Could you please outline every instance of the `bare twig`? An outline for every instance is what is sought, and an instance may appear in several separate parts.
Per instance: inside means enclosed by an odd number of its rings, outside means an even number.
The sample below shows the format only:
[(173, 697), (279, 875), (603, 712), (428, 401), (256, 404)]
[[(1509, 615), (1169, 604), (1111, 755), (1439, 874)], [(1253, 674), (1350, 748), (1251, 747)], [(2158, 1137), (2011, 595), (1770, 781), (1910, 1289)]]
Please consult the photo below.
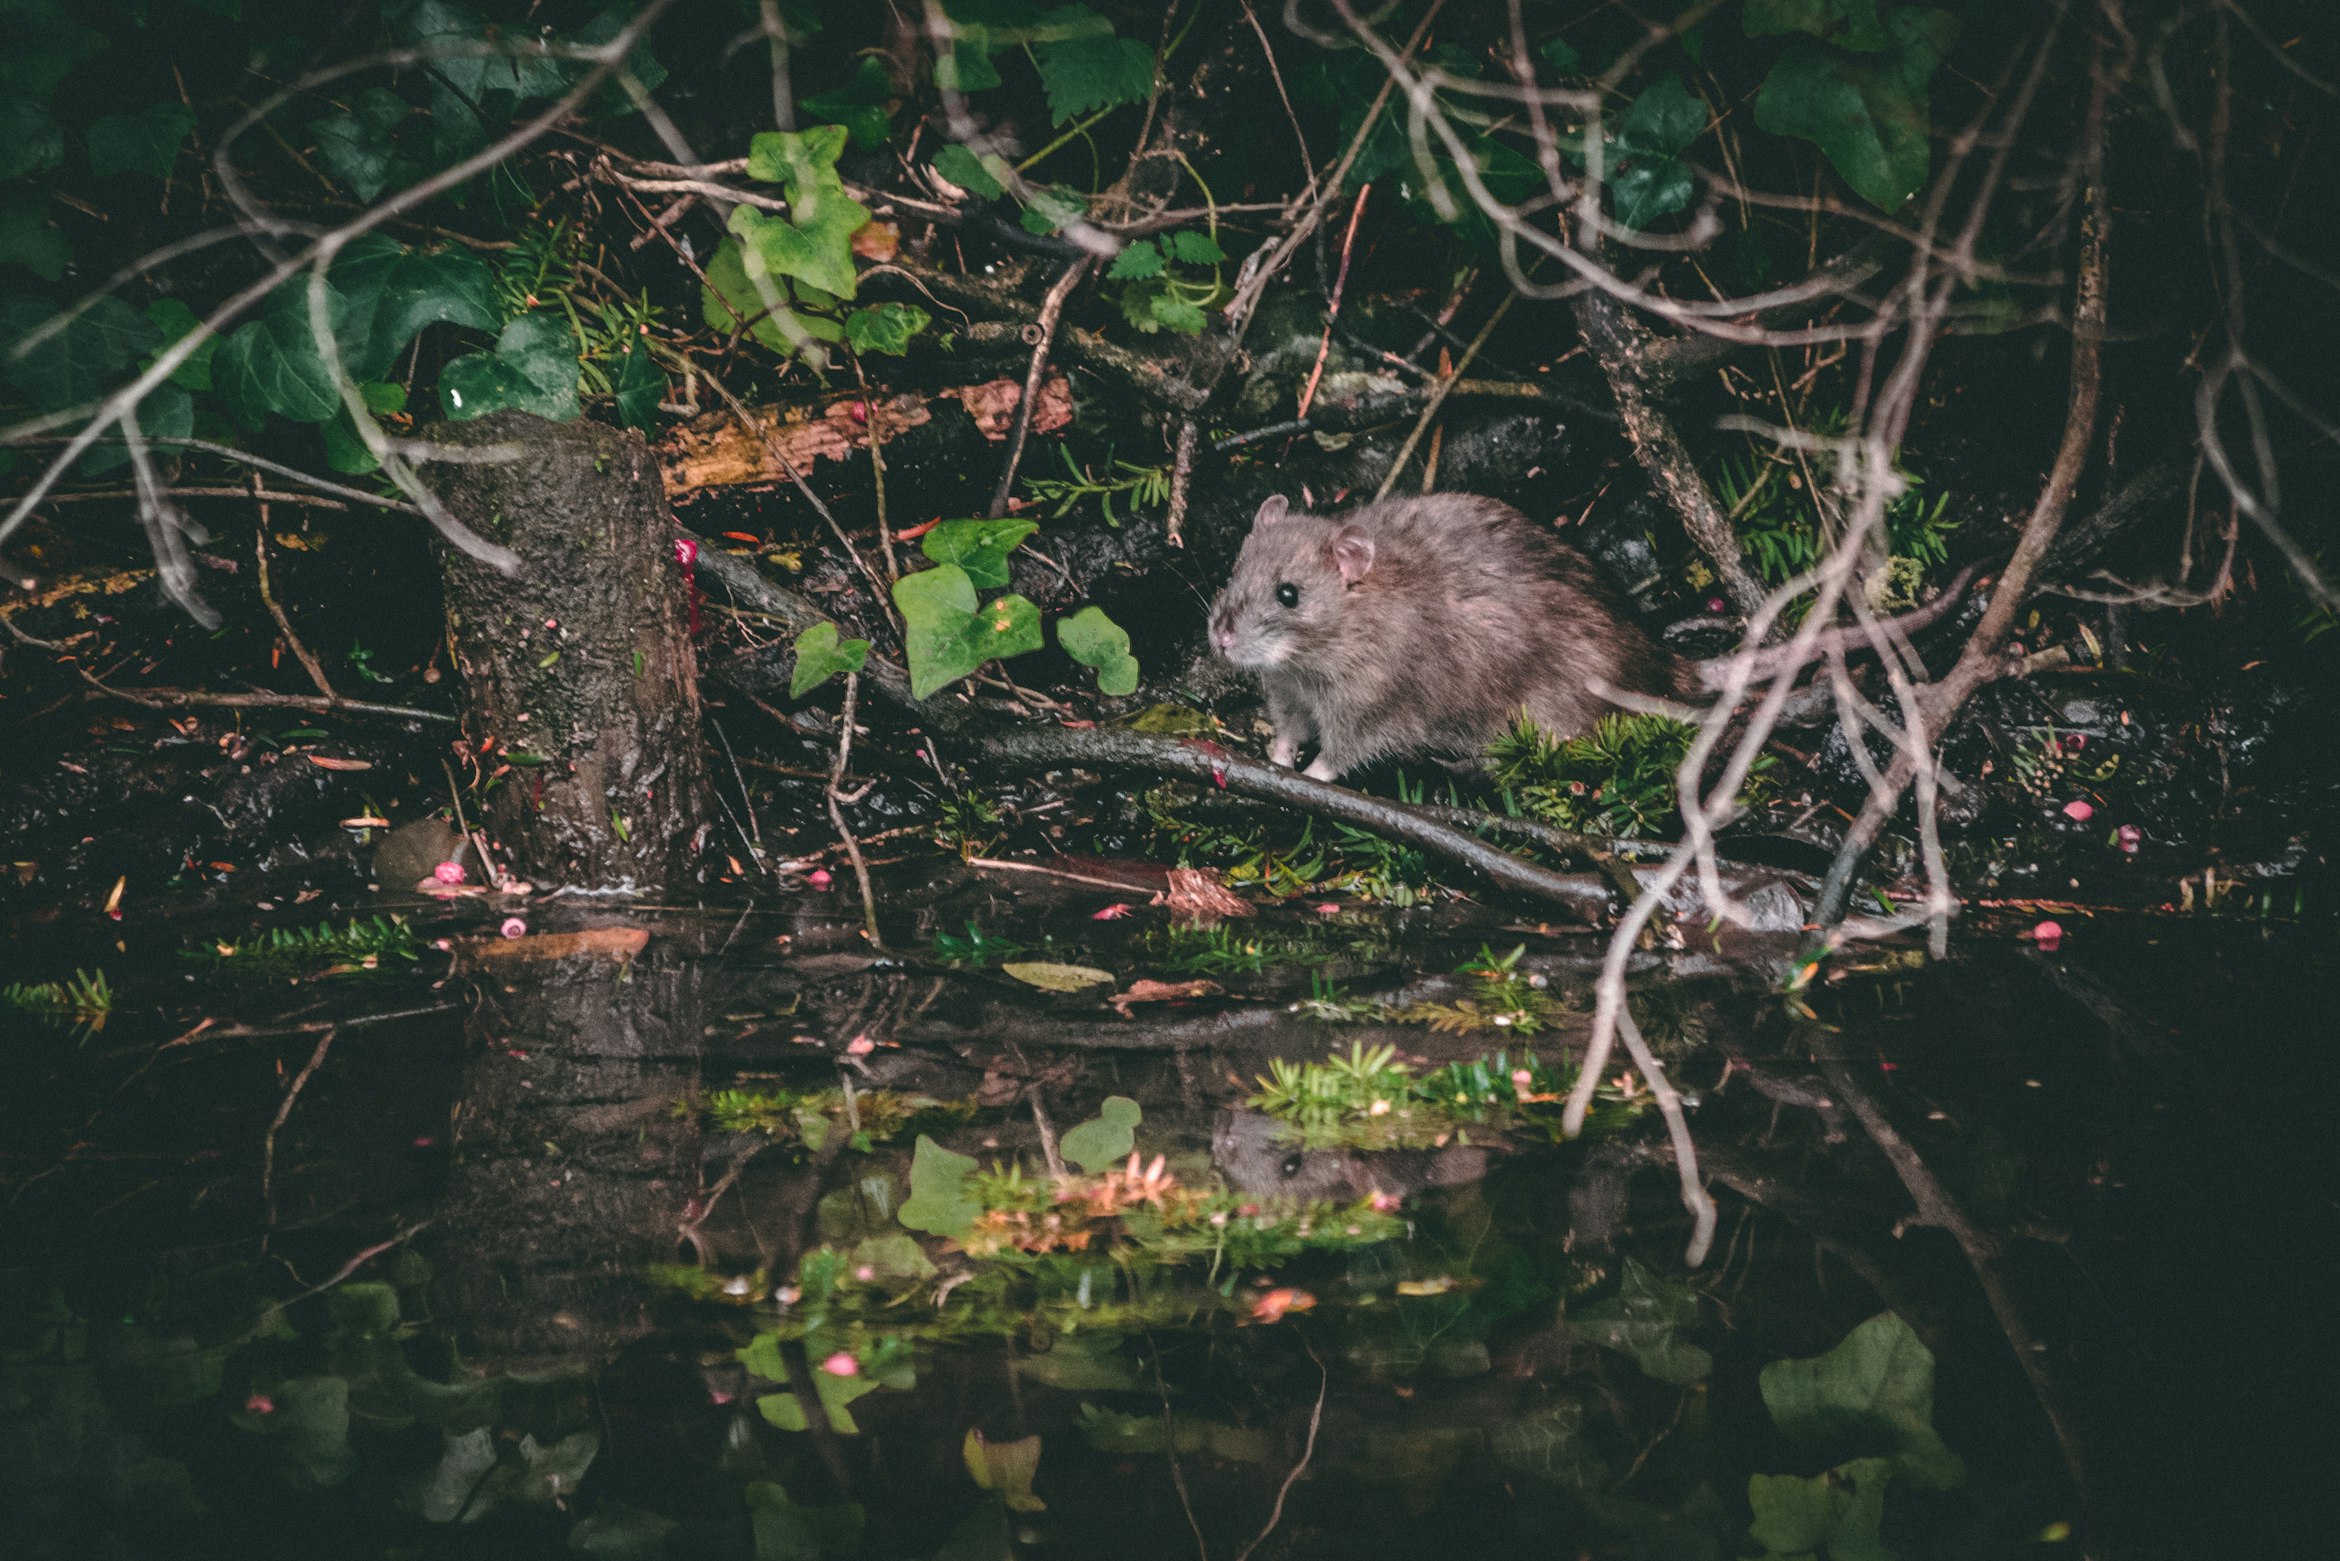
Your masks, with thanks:
[[(340, 703), (340, 697), (332, 686), (321, 663), (300, 638), (272, 590), (267, 549), (267, 509), (263, 499), (255, 541), (258, 588), (263, 601), (291, 649), (322, 696), (329, 702)], [(255, 495), (260, 491), (256, 475), (251, 486)]]
[(1046, 370), (1057, 327), (1068, 298), (1088, 270), (1089, 257), (1083, 256), (1068, 263), (1044, 296), (1036, 325), (1026, 329), (1032, 349), (1022, 394), (1017, 407), (1002, 468), (987, 513), (992, 519), (1005, 515)]

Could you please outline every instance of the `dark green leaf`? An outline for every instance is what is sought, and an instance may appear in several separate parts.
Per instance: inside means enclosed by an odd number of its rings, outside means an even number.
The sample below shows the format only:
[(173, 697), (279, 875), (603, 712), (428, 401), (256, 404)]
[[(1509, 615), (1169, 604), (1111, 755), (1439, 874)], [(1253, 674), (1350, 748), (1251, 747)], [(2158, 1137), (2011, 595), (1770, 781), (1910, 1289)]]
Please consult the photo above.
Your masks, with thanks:
[(1867, 52), (1885, 49), (1888, 40), (1878, 17), (1877, 0), (1745, 0), (1741, 19), (1746, 35), (1751, 38), (1801, 32), (1850, 50)]
[[(330, 468), (343, 474), (360, 475), (377, 470), (379, 463), (372, 450), (358, 431), (346, 403), (334, 417), (320, 426)], [(377, 415), (404, 412), (407, 402), (407, 387), (396, 383), (368, 382), (357, 387), (369, 411)]]
[(1617, 219), (1624, 226), (1639, 230), (1686, 208), (1694, 192), (1694, 178), (1690, 167), (1677, 157), (1641, 155), (1634, 158), (1610, 180)]
[(108, 47), (107, 38), (76, 21), (70, 8), (49, 0), (15, 0), (0, 11), (0, 181), (47, 171), (63, 163), (64, 137), (50, 110), (57, 88), (76, 66)]
[(1008, 554), (1039, 528), (1033, 521), (1006, 519), (958, 519), (941, 521), (922, 538), (922, 552), (936, 564), (955, 565), (964, 571), (971, 586), (978, 590), (997, 589), (1009, 584)]
[(976, 592), (965, 571), (955, 565), (944, 564), (897, 579), (892, 594), (906, 624), (905, 647), (910, 667), (913, 697), (920, 699), (969, 675), (989, 661), (1038, 649), (1042, 642), (1038, 608), (1026, 598), (1011, 594), (979, 606)]
[(859, 672), (865, 664), (870, 642), (864, 639), (841, 639), (834, 623), (821, 622), (810, 626), (799, 635), (794, 645), (795, 663), (790, 686), (791, 699), (800, 699), (833, 676)]
[(421, 173), (419, 165), (398, 155), (396, 130), (413, 112), (405, 100), (386, 88), (372, 87), (358, 94), (350, 110), (313, 120), (309, 127), (316, 140), (319, 160), (329, 172), (349, 186), (361, 201), (370, 202), (386, 188), (410, 182)]
[(1130, 652), (1129, 635), (1100, 608), (1092, 605), (1058, 621), (1057, 634), (1060, 646), (1072, 659), (1097, 670), (1100, 693), (1119, 698), (1135, 692), (1141, 668)]
[(920, 307), (889, 301), (856, 311), (845, 318), (844, 325), (846, 338), (856, 351), (900, 355), (906, 352), (910, 342), (931, 323), (931, 316)]
[(1164, 261), (1161, 251), (1151, 239), (1140, 238), (1133, 241), (1118, 254), (1106, 273), (1110, 279), (1136, 280), (1157, 277), (1162, 273)]
[[(151, 303), (146, 310), (147, 317), (162, 335), (157, 347), (144, 361), (150, 365), (161, 351), (175, 344), (197, 328), (199, 321), (191, 308), (182, 299), (164, 298)], [(213, 388), (211, 364), (220, 342), (217, 336), (207, 334), (170, 376), (171, 382), (190, 390), (205, 391)]]
[(1620, 117), (1615, 142), (1625, 154), (1678, 154), (1692, 144), (1705, 129), (1708, 117), (1707, 106), (1674, 75), (1669, 73), (1646, 88)]
[(130, 113), (105, 116), (92, 123), (87, 133), (87, 146), (92, 173), (103, 179), (130, 173), (166, 179), (173, 170), (180, 150), (196, 123), (192, 111), (178, 101), (164, 101)]
[(470, 420), (498, 410), (517, 409), (560, 422), (579, 416), (577, 346), (564, 320), (552, 314), (523, 315), (506, 326), (493, 353), (471, 354), (448, 363), (441, 372), (438, 391), (449, 420)]
[(616, 411), (621, 424), (648, 435), (656, 431), (658, 409), (668, 390), (667, 377), (655, 360), (646, 342), (637, 337), (622, 359), (612, 381)]
[(1767, 75), (1756, 99), (1756, 121), (1765, 130), (1814, 142), (1853, 191), (1885, 211), (1896, 211), (1925, 184), (1930, 168), (1930, 106), (1927, 80), (1955, 41), (1959, 24), (1948, 12), (1920, 7), (1901, 7), (1883, 18), (1890, 45), (1883, 54), (1855, 55), (1799, 39), (1789, 45)]
[(1854, 1460), (1816, 1477), (1756, 1475), (1749, 1479), (1749, 1501), (1754, 1517), (1749, 1536), (1766, 1547), (1766, 1557), (1812, 1557), (1824, 1553), (1832, 1561), (1892, 1561), (1893, 1553), (1882, 1545), (1880, 1531), (1885, 1490), (1893, 1469), (1883, 1460)]
[(1554, 37), (1537, 48), (1538, 55), (1556, 71), (1564, 75), (1576, 73), (1579, 67), (1580, 57), (1577, 48), (1564, 37)]
[[(163, 446), (165, 452), (172, 443), (192, 435), (194, 424), (194, 405), (189, 391), (166, 380), (146, 396), (136, 411), (140, 437), (151, 446)], [(130, 447), (118, 434), (108, 434), (92, 445), (77, 467), (81, 475), (94, 477), (129, 463)]]
[[(309, 277), (294, 277), (274, 292), (256, 317), (229, 335), (212, 359), (213, 384), (231, 410), (247, 427), (260, 427), (270, 412), (296, 422), (324, 422), (341, 406), (336, 380), (322, 353), (309, 306)], [(326, 327), (338, 338), (346, 328), (348, 303), (338, 287), (325, 283)]]
[(890, 128), (889, 102), (896, 96), (894, 86), (883, 62), (874, 55), (863, 55), (845, 84), (835, 91), (803, 98), (800, 107), (808, 117), (841, 125), (848, 129), (853, 147), (865, 150), (884, 144)]
[(1173, 258), (1183, 263), (1199, 265), (1215, 265), (1225, 260), (1226, 256), (1215, 240), (1207, 232), (1183, 231), (1170, 234), (1165, 241)]
[(916, 1139), (909, 1178), (910, 1194), (899, 1212), (900, 1223), (907, 1228), (945, 1237), (962, 1236), (981, 1212), (981, 1206), (966, 1192), (966, 1180), (978, 1165), (974, 1158), (945, 1149), (923, 1134)]
[(381, 234), (365, 234), (352, 241), (337, 259), (329, 275), (347, 301), (347, 314), (339, 333), (347, 370), (358, 379), (380, 378), (418, 332), (437, 322), (483, 330), (496, 330), (501, 316), (496, 303), (494, 277), (487, 263), (467, 250), (452, 247), (432, 253), (413, 251)]
[(160, 334), (145, 316), (113, 295), (102, 295), (40, 340), (26, 345), (25, 340), (35, 329), (49, 324), (59, 313), (47, 300), (15, 294), (0, 300), (0, 379), (47, 412), (94, 401), (117, 386), (141, 355), (155, 346)]
[(962, 37), (955, 40), (949, 53), (937, 58), (935, 72), (936, 86), (942, 90), (966, 93), (986, 90), (1000, 86), (1002, 79), (990, 59), (988, 50), (972, 39)]
[(0, 265), (20, 265), (47, 281), (59, 281), (72, 257), (72, 247), (65, 234), (51, 223), (44, 203), (13, 203), (0, 208)]
[(1133, 1150), (1135, 1129), (1143, 1119), (1142, 1109), (1137, 1101), (1123, 1096), (1109, 1096), (1101, 1104), (1099, 1117), (1079, 1124), (1062, 1135), (1060, 1147), (1064, 1159), (1090, 1174), (1097, 1174), (1124, 1160)]
[(1797, 1445), (1829, 1453), (1856, 1452), (1889, 1456), (1914, 1481), (1930, 1489), (1947, 1490), (1964, 1481), (1963, 1462), (1942, 1441), (1931, 1425), (1934, 1358), (1905, 1322), (1894, 1313), (1884, 1313), (1857, 1326), (1833, 1350), (1814, 1358), (1773, 1362), (1760, 1373), (1761, 1393), (1777, 1426)]
[(942, 178), (979, 199), (997, 198), (1005, 191), (1006, 161), (995, 154), (981, 157), (967, 147), (954, 144), (943, 148), (935, 157), (933, 167)]

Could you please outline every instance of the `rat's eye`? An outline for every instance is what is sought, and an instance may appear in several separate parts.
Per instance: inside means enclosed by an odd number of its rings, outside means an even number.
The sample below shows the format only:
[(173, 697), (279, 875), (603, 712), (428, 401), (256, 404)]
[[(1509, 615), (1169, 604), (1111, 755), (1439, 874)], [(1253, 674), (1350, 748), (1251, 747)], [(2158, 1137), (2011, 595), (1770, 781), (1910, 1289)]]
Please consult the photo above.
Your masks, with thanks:
[(1295, 1152), (1288, 1155), (1281, 1163), (1280, 1170), (1282, 1177), (1289, 1178), (1296, 1176), (1303, 1169), (1304, 1161), (1301, 1153)]
[(1289, 582), (1279, 583), (1276, 589), (1276, 597), (1279, 603), (1287, 609), (1296, 607), (1299, 599), (1299, 587)]

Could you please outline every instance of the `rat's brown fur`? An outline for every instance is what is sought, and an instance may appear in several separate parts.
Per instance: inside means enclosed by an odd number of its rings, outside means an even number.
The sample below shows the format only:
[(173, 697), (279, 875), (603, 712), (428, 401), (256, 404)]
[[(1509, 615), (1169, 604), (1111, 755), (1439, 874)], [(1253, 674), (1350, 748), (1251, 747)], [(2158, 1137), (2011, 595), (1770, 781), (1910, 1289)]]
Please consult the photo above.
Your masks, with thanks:
[[(1696, 691), (1692, 669), (1643, 633), (1586, 557), (1500, 501), (1456, 494), (1374, 502), (1337, 519), (1292, 511), (1279, 496), (1264, 503), (1210, 617), (1213, 649), (1259, 676), (1275, 732), (1273, 758), (1293, 764), (1299, 745), (1313, 739), (1319, 748), (1309, 773), (1325, 780), (1378, 759), (1433, 752), (1476, 755), (1523, 713), (1550, 734), (1576, 736), (1612, 707), (1592, 686), (1668, 697)], [(1296, 605), (1278, 599), (1284, 586), (1296, 587)]]

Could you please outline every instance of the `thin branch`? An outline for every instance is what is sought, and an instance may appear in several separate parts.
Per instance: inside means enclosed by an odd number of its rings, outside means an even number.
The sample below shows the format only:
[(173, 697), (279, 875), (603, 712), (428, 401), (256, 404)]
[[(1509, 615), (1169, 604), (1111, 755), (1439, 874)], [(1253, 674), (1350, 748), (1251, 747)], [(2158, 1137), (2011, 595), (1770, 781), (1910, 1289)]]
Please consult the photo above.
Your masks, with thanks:
[(1059, 320), (1070, 294), (1086, 273), (1091, 260), (1086, 255), (1069, 262), (1045, 295), (1036, 325), (1026, 329), (1032, 348), (1021, 399), (1018, 404), (1003, 464), (987, 513), (992, 519), (1005, 515), (1045, 375)]

